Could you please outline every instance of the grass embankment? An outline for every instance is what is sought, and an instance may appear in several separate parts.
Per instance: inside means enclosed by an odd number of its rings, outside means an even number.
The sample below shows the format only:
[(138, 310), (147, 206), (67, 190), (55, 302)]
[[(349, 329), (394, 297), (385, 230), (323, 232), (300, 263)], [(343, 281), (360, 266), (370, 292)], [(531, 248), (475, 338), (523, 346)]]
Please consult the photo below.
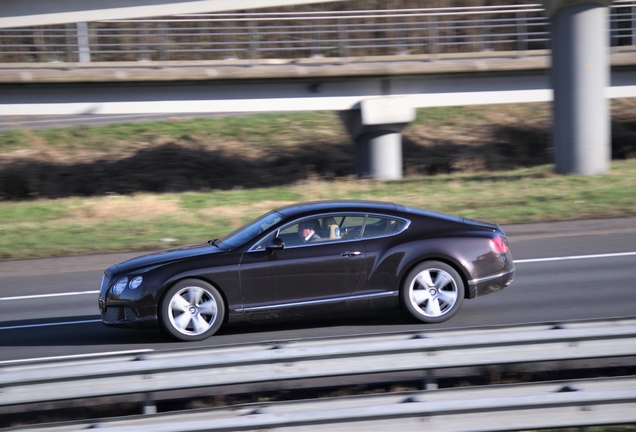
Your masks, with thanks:
[(428, 177), (415, 177), (388, 183), (351, 180), (336, 182), (309, 180), (294, 185), (259, 189), (175, 194), (137, 194), (130, 196), (117, 195), (80, 199), (76, 198), (0, 204), (0, 255), (3, 259), (66, 255), (133, 250), (148, 250), (197, 242), (220, 236), (271, 208), (299, 201), (330, 199), (368, 199), (387, 200), (461, 215), (466, 217), (506, 223), (632, 215), (636, 214), (636, 160), (613, 162), (611, 174), (596, 177), (558, 176), (552, 174), (552, 166), (543, 166), (500, 173), (443, 175)]
[[(352, 178), (353, 147), (334, 113), (311, 113), (132, 124), (0, 133), (0, 227), (0, 260), (134, 250), (151, 250), (203, 241), (223, 234), (271, 208), (299, 201), (330, 199), (363, 199), (386, 200), (505, 224), (538, 221), (636, 215), (636, 159), (614, 160), (610, 174), (592, 177), (553, 175), (548, 144), (549, 110), (546, 104), (419, 110), (417, 121), (404, 131), (405, 180), (386, 183)], [(636, 102), (616, 101), (613, 107), (614, 152), (625, 157), (634, 156)]]

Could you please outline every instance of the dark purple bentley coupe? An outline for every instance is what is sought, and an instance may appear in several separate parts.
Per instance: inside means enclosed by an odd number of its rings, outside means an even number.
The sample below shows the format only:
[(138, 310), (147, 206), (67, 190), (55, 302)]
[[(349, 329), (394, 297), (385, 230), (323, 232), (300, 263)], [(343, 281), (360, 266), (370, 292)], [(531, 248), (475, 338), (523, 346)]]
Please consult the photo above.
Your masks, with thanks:
[(499, 291), (511, 283), (515, 270), (504, 231), (497, 225), (390, 203), (355, 201), (325, 201), (292, 205), (271, 211), (224, 237), (202, 244), (141, 256), (112, 266), (104, 272), (98, 301), (103, 323), (110, 326), (158, 327), (177, 339), (188, 341), (201, 340), (214, 334), (224, 322), (326, 313), (342, 310), (392, 308), (401, 307), (418, 320), (427, 323), (439, 323), (455, 315), (464, 300)]

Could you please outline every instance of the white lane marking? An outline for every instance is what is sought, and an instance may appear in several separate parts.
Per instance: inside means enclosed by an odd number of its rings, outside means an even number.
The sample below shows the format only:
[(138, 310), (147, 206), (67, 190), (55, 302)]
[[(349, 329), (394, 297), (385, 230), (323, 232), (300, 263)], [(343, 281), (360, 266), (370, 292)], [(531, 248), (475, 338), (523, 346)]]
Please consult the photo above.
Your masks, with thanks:
[(52, 297), (73, 296), (77, 295), (98, 294), (99, 290), (94, 291), (72, 292), (62, 293), (44, 294), (36, 295), (20, 296), (0, 298), (0, 301), (23, 300), (28, 299), (47, 298)]
[(572, 256), (561, 257), (541, 258), (536, 259), (514, 260), (514, 264), (526, 263), (543, 262), (555, 261), (572, 260), (585, 259), (604, 258), (617, 257), (632, 256), (636, 255), (636, 252), (626, 252), (624, 253), (596, 254), (594, 255)]
[(79, 324), (94, 323), (101, 323), (102, 321), (100, 318), (95, 320), (86, 320), (70, 322), (64, 322), (46, 323), (38, 324), (22, 325), (16, 326), (0, 327), (0, 331), (2, 330), (25, 329), (25, 328), (48, 327), (52, 326), (69, 325)]
[(138, 350), (118, 351), (111, 352), (95, 353), (81, 354), (61, 356), (24, 359), (9, 360), (5, 361), (0, 361), (1, 365), (21, 363), (32, 362), (46, 361), (59, 360), (64, 360), (81, 359), (94, 357), (111, 356), (129, 354), (136, 354), (140, 353), (153, 352), (155, 349), (142, 349)]

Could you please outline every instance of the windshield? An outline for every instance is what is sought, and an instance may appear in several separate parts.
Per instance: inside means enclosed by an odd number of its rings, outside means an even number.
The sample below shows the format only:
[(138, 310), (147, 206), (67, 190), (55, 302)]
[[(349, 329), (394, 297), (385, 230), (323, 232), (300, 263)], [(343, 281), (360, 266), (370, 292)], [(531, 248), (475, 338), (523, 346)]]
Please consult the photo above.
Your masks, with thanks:
[(275, 211), (272, 211), (250, 222), (238, 229), (223, 237), (216, 242), (216, 245), (223, 249), (233, 249), (244, 244), (249, 241), (253, 240), (257, 236), (275, 224), (282, 220), (283, 215)]

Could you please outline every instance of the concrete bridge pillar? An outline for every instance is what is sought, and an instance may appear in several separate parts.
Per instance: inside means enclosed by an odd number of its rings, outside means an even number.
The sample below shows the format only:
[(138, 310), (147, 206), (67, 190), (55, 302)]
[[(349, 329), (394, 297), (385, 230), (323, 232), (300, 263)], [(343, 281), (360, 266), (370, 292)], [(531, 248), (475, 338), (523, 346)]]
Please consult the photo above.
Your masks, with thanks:
[(555, 151), (556, 171), (560, 173), (577, 173), (583, 175), (593, 175), (608, 172), (611, 158), (610, 121), (608, 100), (605, 93), (609, 82), (609, 59), (608, 10), (609, 0), (542, 0), (551, 21), (552, 64), (551, 77), (554, 92), (553, 113), (553, 143)]
[(355, 157), (354, 168), (357, 175), (362, 178), (371, 178), (385, 181), (399, 179), (403, 177), (401, 131), (406, 125), (415, 119), (415, 110), (404, 97), (381, 97), (361, 101), (360, 108), (340, 112), (340, 116), (348, 131), (355, 143)]

